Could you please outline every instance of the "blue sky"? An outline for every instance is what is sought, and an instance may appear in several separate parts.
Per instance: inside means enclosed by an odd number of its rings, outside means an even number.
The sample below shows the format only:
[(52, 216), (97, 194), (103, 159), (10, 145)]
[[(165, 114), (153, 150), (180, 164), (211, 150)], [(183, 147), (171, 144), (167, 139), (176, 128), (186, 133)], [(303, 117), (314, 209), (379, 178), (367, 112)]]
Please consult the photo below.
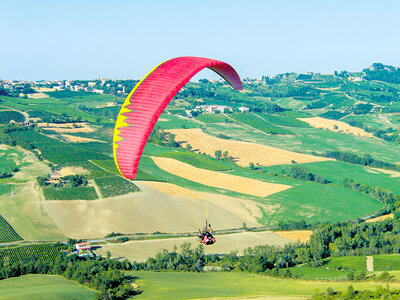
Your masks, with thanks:
[[(0, 29), (2, 40), (0, 44), (0, 79), (36, 80), (112, 78), (123, 79), (128, 78), (139, 79), (160, 62), (173, 57), (188, 55), (208, 57), (223, 60), (235, 67), (241, 76), (253, 78), (287, 72), (303, 72), (312, 71), (331, 74), (335, 70), (359, 71), (375, 62), (400, 66), (400, 1), (251, 1), (216, 1), (137, 1), (101, 1), (10, 1), (0, 0)], [(212, 72), (203, 71), (198, 77), (213, 77)]]

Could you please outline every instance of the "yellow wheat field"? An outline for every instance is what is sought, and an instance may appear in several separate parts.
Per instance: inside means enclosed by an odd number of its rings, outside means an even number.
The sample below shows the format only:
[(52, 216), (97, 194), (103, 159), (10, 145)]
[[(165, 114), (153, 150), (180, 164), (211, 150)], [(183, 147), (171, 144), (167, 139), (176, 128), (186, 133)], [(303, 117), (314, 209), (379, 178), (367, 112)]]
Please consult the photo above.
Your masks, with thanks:
[[(88, 123), (78, 123), (80, 124), (72, 123), (38, 123), (38, 126), (45, 130), (51, 130), (60, 133), (67, 133), (88, 132), (92, 132), (95, 130), (91, 127), (90, 127)], [(74, 125), (80, 126), (78, 127), (74, 127)]]
[(185, 188), (169, 183), (164, 182), (146, 181), (142, 183), (144, 184), (151, 187), (156, 189), (166, 194), (174, 196), (180, 196), (201, 199), (201, 196), (194, 192)]
[(210, 155), (215, 156), (215, 151), (220, 150), (223, 152), (227, 150), (230, 156), (234, 157), (237, 164), (241, 166), (248, 167), (250, 162), (255, 164), (258, 163), (264, 166), (284, 164), (291, 164), (292, 159), (298, 163), (306, 163), (310, 162), (323, 161), (328, 160), (325, 158), (297, 153), (268, 146), (253, 143), (223, 139), (211, 136), (205, 133), (200, 129), (175, 129), (167, 131), (176, 135), (176, 141), (182, 142), (183, 146), (188, 142), (192, 147), (192, 149), (197, 149)]
[(97, 142), (106, 143), (103, 141), (97, 140), (95, 139), (87, 138), (76, 136), (69, 135), (65, 134), (61, 134), (61, 136), (65, 138), (68, 142), (77, 143), (84, 143), (93, 142)]
[(319, 117), (314, 117), (310, 118), (297, 118), (305, 122), (316, 128), (321, 128), (336, 132), (342, 132), (348, 134), (354, 135), (357, 136), (370, 137), (374, 138), (372, 134), (367, 132), (362, 129), (355, 127), (352, 126), (344, 122), (340, 121), (327, 119)]
[(70, 166), (66, 167), (62, 167), (59, 171), (59, 172), (62, 177), (71, 175), (84, 174), (88, 174), (89, 172), (89, 171), (82, 167), (78, 166)]
[(310, 240), (310, 236), (312, 235), (312, 231), (310, 230), (294, 230), (290, 231), (276, 231), (275, 234), (277, 234), (277, 235), (294, 241), (307, 242)]
[(38, 93), (28, 94), (27, 97), (32, 99), (36, 99), (45, 98), (49, 97), (49, 95), (39, 92)]
[(384, 220), (389, 218), (393, 218), (395, 216), (391, 213), (389, 214), (388, 214), (377, 217), (367, 220), (364, 222), (370, 223)]
[(265, 197), (275, 193), (283, 191), (291, 187), (291, 186), (281, 184), (269, 183), (243, 177), (197, 168), (183, 162), (169, 158), (159, 157), (151, 157), (158, 167), (168, 172), (191, 181), (197, 182), (207, 186), (211, 186), (250, 195), (261, 197)]

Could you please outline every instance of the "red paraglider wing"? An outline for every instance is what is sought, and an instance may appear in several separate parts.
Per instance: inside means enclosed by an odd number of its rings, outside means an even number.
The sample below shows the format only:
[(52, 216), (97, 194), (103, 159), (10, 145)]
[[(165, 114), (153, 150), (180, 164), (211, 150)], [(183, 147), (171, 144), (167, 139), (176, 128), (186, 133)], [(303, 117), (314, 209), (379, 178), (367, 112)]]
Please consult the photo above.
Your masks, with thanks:
[(242, 90), (242, 84), (240, 78), (234, 69), (229, 65), (221, 61), (206, 58), (196, 57), (179, 57), (167, 61), (161, 64), (154, 69), (137, 84), (125, 101), (122, 107), (115, 126), (114, 134), (113, 147), (114, 159), (119, 170), (124, 177), (131, 179), (135, 179), (139, 163), (144, 147), (151, 132), (160, 115), (171, 100), (188, 81), (196, 74), (204, 68), (208, 68), (216, 72), (222, 77), (234, 88), (238, 90)]

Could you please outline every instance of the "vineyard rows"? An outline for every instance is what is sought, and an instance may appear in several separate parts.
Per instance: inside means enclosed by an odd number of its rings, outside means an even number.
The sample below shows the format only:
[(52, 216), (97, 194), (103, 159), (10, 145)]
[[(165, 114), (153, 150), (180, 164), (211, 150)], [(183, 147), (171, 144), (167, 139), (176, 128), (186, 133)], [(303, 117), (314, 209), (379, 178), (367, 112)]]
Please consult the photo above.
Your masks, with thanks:
[(22, 261), (27, 261), (33, 258), (36, 258), (40, 261), (45, 262), (43, 261), (55, 260), (59, 254), (60, 250), (66, 249), (67, 247), (66, 245), (54, 244), (33, 244), (31, 245), (17, 246), (13, 247), (0, 249), (0, 263), (3, 264), (12, 263)]
[(5, 243), (23, 240), (15, 231), (4, 218), (0, 215), (0, 243)]

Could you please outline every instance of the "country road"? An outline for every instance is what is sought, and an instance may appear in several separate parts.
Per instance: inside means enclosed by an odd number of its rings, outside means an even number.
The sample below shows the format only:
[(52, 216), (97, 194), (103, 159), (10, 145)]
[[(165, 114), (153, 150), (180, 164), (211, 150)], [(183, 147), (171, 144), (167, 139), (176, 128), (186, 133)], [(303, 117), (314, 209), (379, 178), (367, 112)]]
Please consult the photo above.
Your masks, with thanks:
[[(132, 239), (146, 238), (150, 238), (155, 241), (158, 237), (161, 239), (183, 237), (196, 236), (199, 234), (196, 232), (188, 232), (186, 233), (170, 233), (148, 234), (142, 234), (122, 235), (111, 237), (95, 239), (84, 240), (91, 243), (98, 243), (115, 240), (122, 237), (126, 237)], [(66, 244), (66, 241), (60, 241), (24, 241), (5, 243), (0, 243), (0, 247), (8, 246), (23, 245), (40, 244), (44, 243), (51, 244), (59, 242), (59, 243)], [(213, 232), (214, 235), (243, 233), (245, 231), (242, 229), (230, 229), (228, 230), (223, 230), (217, 231), (219, 230)], [(246, 231), (266, 231), (279, 229), (277, 227), (269, 226), (267, 227), (261, 227), (251, 228)]]

